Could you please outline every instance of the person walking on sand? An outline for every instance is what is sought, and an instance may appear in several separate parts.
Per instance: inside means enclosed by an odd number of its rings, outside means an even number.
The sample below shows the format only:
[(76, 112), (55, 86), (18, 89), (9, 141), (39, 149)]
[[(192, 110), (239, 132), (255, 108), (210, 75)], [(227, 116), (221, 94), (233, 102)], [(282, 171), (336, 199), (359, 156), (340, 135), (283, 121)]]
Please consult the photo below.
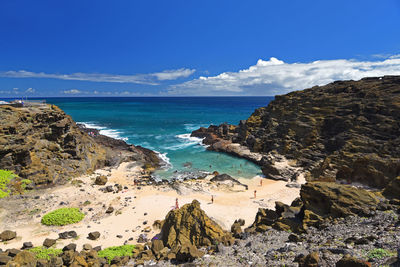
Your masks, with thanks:
[(212, 194), (211, 196), (211, 201), (212, 205), (214, 201), (214, 198)]
[(254, 190), (254, 200), (256, 197), (256, 192), (258, 191)]
[(179, 209), (178, 198), (176, 198), (175, 209)]

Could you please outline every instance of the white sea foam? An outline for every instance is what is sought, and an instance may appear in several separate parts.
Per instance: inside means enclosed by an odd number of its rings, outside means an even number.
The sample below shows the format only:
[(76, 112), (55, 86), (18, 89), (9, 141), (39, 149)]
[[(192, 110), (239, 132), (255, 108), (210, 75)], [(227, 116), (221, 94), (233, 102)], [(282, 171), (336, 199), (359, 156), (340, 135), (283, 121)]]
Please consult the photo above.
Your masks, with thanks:
[(114, 129), (110, 129), (106, 127), (98, 125), (92, 122), (79, 122), (77, 123), (85, 125), (86, 128), (93, 128), (99, 130), (99, 133), (106, 136), (116, 139), (127, 141), (129, 139), (126, 137), (122, 137), (120, 131)]
[(174, 166), (170, 163), (170, 159), (167, 157), (167, 153), (163, 153), (153, 150), (158, 156), (162, 161), (162, 166), (161, 166), (162, 168), (167, 170), (168, 169), (172, 168)]
[(201, 127), (206, 127), (209, 125), (205, 124), (193, 124), (187, 123), (189, 124), (184, 124), (185, 130), (189, 131), (191, 132), (200, 128)]
[(204, 147), (208, 147), (208, 145), (203, 144), (203, 142), (204, 138), (192, 137), (190, 133), (186, 134), (184, 134), (176, 135), (176, 137), (181, 139), (186, 140), (186, 147), (194, 145), (200, 145)]

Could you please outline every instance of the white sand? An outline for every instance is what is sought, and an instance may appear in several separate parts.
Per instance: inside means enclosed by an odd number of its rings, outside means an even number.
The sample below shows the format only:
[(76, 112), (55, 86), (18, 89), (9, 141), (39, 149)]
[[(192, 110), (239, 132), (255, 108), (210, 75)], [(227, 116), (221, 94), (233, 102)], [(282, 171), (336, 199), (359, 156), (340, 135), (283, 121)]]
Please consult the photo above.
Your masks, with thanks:
[[(35, 247), (41, 245), (45, 238), (58, 238), (58, 233), (71, 230), (76, 231), (79, 237), (76, 239), (58, 240), (56, 246), (61, 248), (68, 243), (76, 243), (79, 250), (83, 244), (88, 243), (94, 246), (100, 245), (104, 247), (121, 245), (130, 238), (129, 244), (134, 244), (141, 233), (147, 226), (151, 232), (146, 233), (149, 238), (153, 237), (160, 230), (153, 230), (152, 225), (155, 220), (162, 220), (175, 205), (175, 201), (177, 197), (180, 206), (197, 199), (206, 213), (225, 229), (229, 230), (235, 219), (241, 218), (246, 221), (245, 227), (251, 225), (259, 208), (263, 207), (274, 208), (276, 200), (289, 204), (299, 195), (299, 188), (288, 188), (285, 181), (275, 181), (259, 177), (251, 179), (238, 179), (243, 183), (248, 185), (249, 189), (245, 190), (240, 186), (217, 186), (207, 180), (199, 181), (191, 181), (180, 185), (182, 194), (180, 195), (168, 186), (145, 186), (140, 189), (133, 185), (133, 178), (140, 176), (141, 169), (128, 163), (124, 163), (114, 170), (106, 169), (95, 171), (99, 174), (109, 174), (109, 181), (107, 185), (117, 183), (128, 186), (128, 190), (117, 193), (104, 193), (98, 190), (101, 186), (92, 186), (95, 175), (78, 178), (85, 183), (81, 188), (71, 185), (46, 190), (46, 196), (52, 194), (53, 198), (43, 207), (40, 216), (31, 216), (29, 220), (6, 218), (9, 212), (3, 210), (0, 231), (8, 229), (17, 231), (17, 239), (0, 244), (1, 249), (22, 247), (23, 242), (31, 241)], [(67, 206), (76, 207), (81, 207), (87, 214), (84, 220), (76, 224), (60, 227), (52, 227), (41, 225), (40, 220), (42, 215), (59, 207), (61, 201), (68, 202)], [(88, 232), (99, 231), (102, 235), (97, 241), (87, 239)], [(111, 204), (116, 209), (110, 216), (104, 212)], [(84, 207), (82, 202), (88, 200), (92, 203)], [(211, 205), (211, 195), (214, 195), (214, 203)], [(130, 200), (125, 201), (125, 197), (131, 197)], [(254, 190), (258, 193), (254, 199)], [(87, 208), (94, 208), (90, 213)], [(122, 239), (116, 236), (122, 234)], [(262, 178), (263, 185), (259, 186)], [(147, 220), (146, 226), (142, 223)]]

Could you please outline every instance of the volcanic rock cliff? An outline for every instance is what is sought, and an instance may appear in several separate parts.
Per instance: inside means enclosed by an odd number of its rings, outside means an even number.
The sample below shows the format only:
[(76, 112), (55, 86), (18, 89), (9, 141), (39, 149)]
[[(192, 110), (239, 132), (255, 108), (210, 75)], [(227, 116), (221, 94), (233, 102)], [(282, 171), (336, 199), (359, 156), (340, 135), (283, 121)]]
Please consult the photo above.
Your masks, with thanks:
[(12, 170), (21, 177), (30, 179), (38, 185), (43, 184), (61, 183), (73, 177), (90, 172), (98, 168), (115, 165), (124, 160), (134, 160), (141, 164), (147, 163), (153, 166), (158, 166), (158, 158), (154, 152), (140, 147), (131, 146), (120, 140), (116, 140), (98, 134), (94, 137), (89, 136), (84, 129), (78, 127), (74, 121), (60, 109), (53, 105), (44, 105), (32, 107), (13, 107), (4, 105), (0, 107), (0, 168)]
[[(194, 131), (191, 135), (199, 137), (205, 137), (204, 143), (209, 144), (211, 150), (223, 151), (248, 158), (262, 166), (263, 172), (268, 178), (284, 177), (274, 166), (274, 158), (269, 155), (281, 155), (295, 163), (295, 167), (300, 167), (307, 172), (306, 177), (308, 181), (316, 180), (329, 181), (343, 180), (361, 183), (380, 188), (386, 187), (389, 183), (398, 187), (395, 180), (400, 174), (400, 76), (385, 76), (377, 78), (365, 78), (358, 81), (339, 81), (323, 86), (316, 86), (305, 90), (292, 92), (288, 94), (275, 97), (268, 106), (257, 109), (246, 121), (241, 121), (238, 126), (224, 124), (219, 126), (212, 126)], [(392, 193), (394, 190), (385, 190)]]

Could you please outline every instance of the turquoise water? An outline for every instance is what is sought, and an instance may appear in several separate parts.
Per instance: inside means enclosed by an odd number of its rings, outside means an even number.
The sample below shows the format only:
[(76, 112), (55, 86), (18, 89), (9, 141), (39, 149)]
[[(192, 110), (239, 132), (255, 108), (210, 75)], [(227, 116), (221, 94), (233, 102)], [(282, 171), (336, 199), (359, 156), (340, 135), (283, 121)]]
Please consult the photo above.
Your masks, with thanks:
[(217, 125), (225, 122), (237, 125), (240, 120), (246, 119), (256, 108), (267, 105), (273, 97), (198, 97), (160, 98), (150, 97), (148, 98), (49, 98), (47, 102), (57, 105), (78, 122), (84, 123), (88, 126), (100, 129), (102, 134), (122, 139), (131, 144), (140, 145), (159, 152), (161, 157), (168, 163), (160, 170), (155, 173), (158, 178), (184, 177), (204, 172), (218, 171), (220, 173), (226, 173), (234, 177), (241, 177), (250, 178), (261, 173), (260, 167), (248, 161), (230, 156), (223, 153), (208, 151), (200, 144), (201, 140), (189, 136), (192, 131), (202, 126), (207, 127), (211, 124)]

